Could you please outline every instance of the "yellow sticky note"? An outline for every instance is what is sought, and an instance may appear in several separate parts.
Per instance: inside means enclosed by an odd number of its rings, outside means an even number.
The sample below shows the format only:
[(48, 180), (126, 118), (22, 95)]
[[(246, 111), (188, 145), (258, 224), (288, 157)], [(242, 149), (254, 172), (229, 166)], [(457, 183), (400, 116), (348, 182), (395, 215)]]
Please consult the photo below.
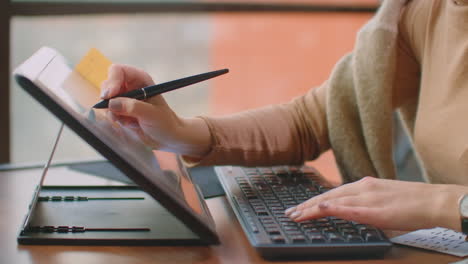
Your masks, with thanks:
[(107, 79), (108, 70), (112, 62), (102, 54), (98, 49), (92, 48), (88, 52), (80, 61), (76, 66), (75, 69), (80, 75), (93, 84), (96, 88), (100, 90), (101, 84), (103, 81)]

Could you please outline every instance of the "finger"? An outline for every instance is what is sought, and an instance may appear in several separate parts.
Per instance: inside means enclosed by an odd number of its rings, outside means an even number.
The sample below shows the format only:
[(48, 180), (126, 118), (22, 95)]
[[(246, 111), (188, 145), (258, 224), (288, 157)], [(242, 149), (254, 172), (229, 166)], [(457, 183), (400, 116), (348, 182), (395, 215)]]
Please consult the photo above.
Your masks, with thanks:
[(126, 116), (122, 115), (118, 115), (117, 117), (117, 121), (123, 126), (130, 127), (139, 127), (138, 122), (138, 120), (133, 117)]
[(375, 191), (380, 188), (381, 188), (380, 179), (376, 179), (372, 177), (365, 177), (358, 181), (351, 183), (346, 184), (314, 197), (302, 203), (295, 207), (290, 208), (285, 211), (285, 216), (290, 216), (296, 211), (301, 211), (307, 208), (311, 208), (325, 201), (339, 199), (337, 198), (348, 196), (353, 196), (368, 192)]
[(294, 211), (298, 210), (300, 211), (306, 209), (304, 208), (312, 207), (324, 201), (341, 197), (346, 196), (359, 194), (361, 192), (357, 181), (353, 183), (349, 183), (335, 188), (329, 191), (322, 194), (316, 196), (302, 203), (295, 207), (289, 209), (284, 212), (287, 216), (291, 215)]
[(116, 114), (110, 111), (107, 111), (106, 116), (107, 114), (108, 119), (112, 121), (113, 122), (117, 122), (121, 125), (131, 127), (139, 127), (137, 119), (136, 119), (133, 117), (132, 117), (121, 115)]
[(123, 121), (124, 126), (125, 126), (133, 130), (136, 130), (141, 131), (141, 127), (139, 125), (138, 121), (136, 119), (132, 118), (126, 118), (124, 122)]
[(350, 221), (355, 221), (364, 224), (370, 224), (378, 226), (382, 226), (382, 221), (378, 219), (382, 213), (380, 208), (373, 208), (361, 206), (357, 206), (336, 204), (332, 202), (324, 202), (316, 206), (308, 209), (297, 213), (301, 213), (292, 221), (300, 222), (312, 219), (322, 218), (331, 216)]
[(113, 113), (114, 112), (108, 111), (107, 110), (106, 115), (111, 122), (116, 122), (118, 120), (118, 116)]
[(108, 79), (102, 83), (102, 98), (111, 98), (125, 92), (154, 84), (152, 78), (144, 71), (140, 69), (128, 65), (118, 64), (112, 64), (109, 68), (108, 75)]
[(108, 73), (108, 77), (101, 85), (101, 98), (105, 99), (110, 98), (120, 93), (121, 87), (124, 85), (125, 81), (125, 74), (122, 66), (117, 64), (112, 64), (109, 68)]
[(149, 103), (154, 105), (165, 106), (169, 107), (167, 103), (163, 97), (162, 95), (156, 95), (158, 96), (153, 96), (149, 98), (146, 100), (145, 101)]
[(130, 117), (134, 118), (140, 122), (148, 122), (152, 120), (157, 116), (157, 112), (154, 106), (145, 102), (134, 99), (128, 98), (117, 98), (109, 100), (109, 110), (115, 114), (119, 116), (123, 116)]
[(125, 80), (127, 84), (127, 91), (136, 89), (148, 86), (154, 84), (154, 82), (148, 73), (141, 69), (129, 65), (121, 64), (120, 66), (123, 70), (125, 74)]
[(327, 200), (317, 204), (305, 208), (301, 210), (297, 210), (289, 216), (293, 221), (299, 222), (311, 219), (320, 218), (328, 216), (332, 216), (326, 210), (322, 210), (323, 205), (327, 204), (331, 204), (339, 206), (358, 206), (362, 204), (361, 200), (364, 199), (359, 195), (354, 195), (352, 196), (348, 196), (342, 197), (332, 200)]
[(140, 126), (137, 127), (133, 126), (129, 126), (129, 128), (137, 134), (140, 139), (145, 145), (150, 146), (154, 149), (159, 149), (160, 147), (160, 146), (157, 141), (156, 141), (151, 138), (142, 130)]
[(363, 224), (369, 224), (380, 227), (384, 227), (381, 225), (384, 224), (380, 218), (383, 214), (381, 208), (377, 208), (360, 206), (356, 206), (340, 205), (332, 203), (324, 203), (320, 204), (319, 208), (323, 215), (328, 216), (332, 216), (350, 221), (354, 221)]
[[(159, 144), (146, 134), (140, 125), (138, 121), (134, 118), (121, 115), (111, 114), (111, 115), (115, 116), (116, 120), (116, 123), (118, 123), (118, 127), (120, 128), (119, 133), (121, 135), (127, 135), (133, 134), (135, 135), (146, 145), (156, 149), (159, 148), (160, 144)], [(126, 136), (125, 138), (131, 138), (127, 136)], [(113, 112), (107, 111), (111, 113)], [(125, 132), (127, 133), (122, 133)]]

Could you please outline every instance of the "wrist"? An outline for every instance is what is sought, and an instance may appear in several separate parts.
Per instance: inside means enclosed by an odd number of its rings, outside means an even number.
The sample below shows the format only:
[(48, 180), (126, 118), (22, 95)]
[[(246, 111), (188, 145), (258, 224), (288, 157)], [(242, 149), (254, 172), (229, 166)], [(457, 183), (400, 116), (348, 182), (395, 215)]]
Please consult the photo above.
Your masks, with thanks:
[(181, 139), (182, 147), (178, 154), (185, 155), (191, 157), (198, 158), (202, 157), (208, 153), (211, 149), (212, 145), (211, 133), (205, 121), (201, 118), (194, 117), (196, 118), (181, 118), (181, 126), (179, 138)]
[(461, 231), (461, 216), (459, 210), (459, 201), (462, 196), (468, 192), (467, 188), (465, 187), (454, 185), (440, 185), (443, 190), (442, 191), (439, 200), (438, 206), (433, 208), (433, 213), (437, 215), (436, 225), (452, 229), (457, 231)]

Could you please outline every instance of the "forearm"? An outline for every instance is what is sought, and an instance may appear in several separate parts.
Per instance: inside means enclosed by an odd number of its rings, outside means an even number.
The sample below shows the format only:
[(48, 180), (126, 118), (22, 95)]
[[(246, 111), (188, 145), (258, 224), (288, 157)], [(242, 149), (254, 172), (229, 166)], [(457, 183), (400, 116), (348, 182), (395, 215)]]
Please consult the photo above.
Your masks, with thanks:
[[(211, 147), (203, 150), (210, 152), (202, 158), (184, 157), (189, 163), (200, 165), (228, 164), (250, 166), (289, 164), (300, 164), (305, 160), (315, 158), (329, 146), (328, 142), (324, 104), (324, 90), (320, 94), (315, 89), (305, 95), (285, 104), (264, 107), (218, 118), (208, 117), (203, 117), (209, 130)], [(199, 142), (207, 142), (206, 138)]]
[(226, 164), (250, 166), (262, 165), (287, 164), (296, 164), (300, 163), (301, 150), (298, 148), (301, 143), (301, 138), (295, 136), (292, 128), (294, 123), (288, 111), (282, 106), (269, 106), (219, 118), (205, 118), (212, 134), (213, 138), (213, 144), (211, 152), (203, 160), (203, 164)]

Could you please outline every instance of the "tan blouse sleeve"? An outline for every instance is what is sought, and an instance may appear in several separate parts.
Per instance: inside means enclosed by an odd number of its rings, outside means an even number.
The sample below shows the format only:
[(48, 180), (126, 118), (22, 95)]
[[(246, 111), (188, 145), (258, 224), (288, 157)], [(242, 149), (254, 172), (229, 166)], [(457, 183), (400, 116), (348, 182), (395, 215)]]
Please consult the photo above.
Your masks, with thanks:
[(306, 160), (314, 159), (322, 152), (329, 148), (325, 115), (325, 85), (311, 90), (303, 96), (293, 99), (290, 103), (268, 106), (223, 117), (202, 117), (207, 123), (212, 136), (212, 150), (200, 160), (193, 160), (185, 157), (184, 161), (190, 166), (199, 165), (220, 165), (224, 164), (250, 166), (289, 164), (301, 164)]

